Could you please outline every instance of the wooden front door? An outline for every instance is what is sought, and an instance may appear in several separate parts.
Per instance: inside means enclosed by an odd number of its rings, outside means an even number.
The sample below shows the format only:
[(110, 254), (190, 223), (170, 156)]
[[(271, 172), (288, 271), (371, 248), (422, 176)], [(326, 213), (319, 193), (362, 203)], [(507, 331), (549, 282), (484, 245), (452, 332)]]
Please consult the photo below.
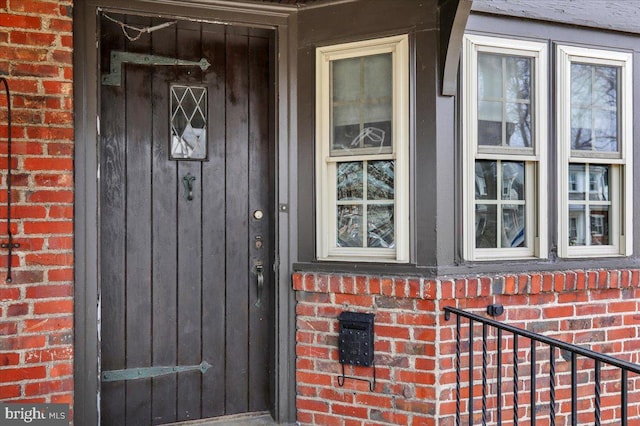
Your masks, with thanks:
[[(270, 396), (273, 343), (273, 264), (275, 259), (273, 176), (273, 35), (271, 31), (177, 19), (126, 15), (105, 11), (100, 14), (100, 51), (101, 57), (99, 210), (100, 252), (101, 423), (112, 425), (160, 424), (242, 413), (267, 411), (272, 406)], [(152, 28), (139, 36), (135, 28)], [(188, 63), (170, 64), (177, 59)], [(210, 65), (201, 66), (203, 57)]]

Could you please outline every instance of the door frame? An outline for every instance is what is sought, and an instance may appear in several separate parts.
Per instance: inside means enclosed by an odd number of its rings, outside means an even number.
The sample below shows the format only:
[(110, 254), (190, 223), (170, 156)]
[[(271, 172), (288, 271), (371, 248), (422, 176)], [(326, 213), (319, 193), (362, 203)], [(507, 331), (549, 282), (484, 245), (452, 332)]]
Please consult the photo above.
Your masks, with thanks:
[(271, 414), (278, 423), (293, 423), (296, 417), (295, 398), (295, 298), (290, 279), (292, 264), (296, 261), (297, 245), (297, 219), (291, 212), (297, 211), (295, 184), (297, 177), (295, 78), (296, 72), (296, 7), (221, 0), (86, 0), (74, 3), (73, 35), (74, 39), (74, 119), (75, 139), (74, 182), (75, 188), (74, 227), (75, 274), (74, 297), (74, 419), (75, 424), (98, 425), (100, 420), (100, 389), (99, 376), (100, 354), (99, 327), (99, 245), (97, 240), (99, 225), (99, 162), (98, 158), (99, 68), (98, 10), (105, 9), (134, 14), (139, 13), (209, 20), (228, 24), (271, 28), (275, 30), (276, 44), (274, 54), (276, 156), (275, 205), (278, 211), (275, 217), (276, 235), (274, 330), (275, 340), (275, 368), (272, 374), (273, 389)]

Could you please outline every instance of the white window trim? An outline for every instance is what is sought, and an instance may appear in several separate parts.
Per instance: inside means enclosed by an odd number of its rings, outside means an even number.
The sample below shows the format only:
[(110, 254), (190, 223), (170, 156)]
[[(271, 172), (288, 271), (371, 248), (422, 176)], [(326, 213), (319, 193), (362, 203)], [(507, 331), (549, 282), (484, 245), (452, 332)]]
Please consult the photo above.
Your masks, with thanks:
[[(463, 255), (466, 260), (485, 260), (543, 258), (547, 258), (547, 200), (545, 195), (547, 184), (547, 64), (547, 43), (466, 34), (464, 38), (463, 49), (462, 80), (463, 106), (462, 110), (463, 140)], [(490, 52), (503, 54), (524, 56), (533, 58), (534, 89), (533, 94), (534, 104), (534, 147), (533, 152), (509, 155), (494, 154), (485, 152), (478, 152), (477, 133), (477, 52)], [(526, 165), (526, 190), (528, 207), (526, 211), (527, 231), (526, 239), (530, 242), (527, 248), (487, 249), (475, 249), (475, 162), (478, 159), (525, 161)]]
[[(408, 35), (403, 35), (322, 47), (316, 50), (316, 223), (317, 257), (319, 260), (409, 263), (409, 85)], [(331, 112), (330, 105), (330, 62), (334, 60), (379, 54), (392, 53), (393, 75), (393, 126), (392, 139), (393, 153), (382, 157), (395, 159), (394, 205), (395, 249), (375, 248), (349, 248), (337, 247), (336, 200), (336, 165), (338, 161), (376, 160), (376, 156), (330, 157)]]
[[(632, 254), (632, 241), (633, 219), (632, 209), (633, 197), (633, 176), (632, 151), (633, 147), (632, 74), (632, 53), (604, 50), (562, 45), (557, 45), (557, 114), (559, 198), (558, 226), (559, 242), (558, 252), (560, 257), (570, 258), (587, 257), (628, 256)], [(620, 101), (620, 154), (613, 158), (609, 155), (595, 155), (591, 157), (584, 155), (571, 155), (570, 105), (571, 85), (571, 71), (570, 67), (572, 62), (618, 66), (621, 70), (618, 94)], [(570, 163), (611, 164), (610, 178), (611, 208), (612, 221), (610, 231), (611, 245), (589, 246), (569, 246), (569, 221), (568, 176)]]

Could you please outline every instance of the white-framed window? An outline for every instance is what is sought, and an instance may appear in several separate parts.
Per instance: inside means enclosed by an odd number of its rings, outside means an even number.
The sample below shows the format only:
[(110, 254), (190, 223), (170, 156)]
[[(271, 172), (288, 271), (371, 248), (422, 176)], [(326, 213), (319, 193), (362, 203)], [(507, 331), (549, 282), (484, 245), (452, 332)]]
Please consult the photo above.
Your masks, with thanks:
[(316, 213), (317, 258), (323, 260), (382, 262), (409, 262), (409, 175), (408, 144), (409, 74), (408, 37), (403, 35), (317, 48), (316, 55)]
[(564, 257), (589, 257), (630, 255), (632, 251), (631, 232), (633, 228), (631, 211), (632, 201), (632, 57), (630, 53), (561, 45), (557, 47), (557, 102), (559, 201), (559, 256)]
[(465, 34), (463, 52), (463, 216), (464, 256), (466, 260), (519, 259), (547, 256), (546, 227), (546, 200), (539, 188), (546, 188), (547, 98), (547, 47), (544, 43)]

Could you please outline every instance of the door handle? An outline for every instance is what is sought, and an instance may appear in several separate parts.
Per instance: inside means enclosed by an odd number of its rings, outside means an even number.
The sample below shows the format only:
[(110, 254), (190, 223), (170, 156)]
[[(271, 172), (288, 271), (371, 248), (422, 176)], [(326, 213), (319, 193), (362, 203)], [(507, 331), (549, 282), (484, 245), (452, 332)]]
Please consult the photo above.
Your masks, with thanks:
[(193, 183), (196, 179), (197, 178), (189, 173), (183, 177), (183, 182), (185, 189), (185, 197), (188, 201), (192, 201), (193, 199)]
[(258, 261), (255, 266), (255, 268), (257, 279), (257, 299), (254, 306), (259, 307), (261, 306), (261, 301), (264, 284), (264, 275), (263, 271), (264, 269), (261, 261)]

